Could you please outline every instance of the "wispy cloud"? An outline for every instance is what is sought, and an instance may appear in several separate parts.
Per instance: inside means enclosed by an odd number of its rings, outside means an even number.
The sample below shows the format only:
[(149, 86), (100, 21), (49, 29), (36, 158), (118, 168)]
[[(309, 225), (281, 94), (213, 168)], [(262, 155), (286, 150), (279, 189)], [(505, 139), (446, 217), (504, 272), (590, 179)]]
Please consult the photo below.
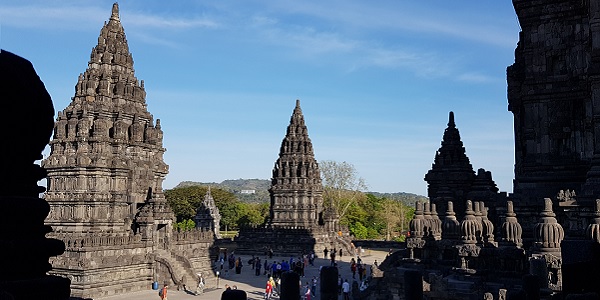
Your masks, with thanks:
[[(384, 1), (378, 6), (368, 2), (346, 1), (337, 1), (303, 2), (282, 0), (268, 3), (275, 10), (292, 14), (310, 16), (318, 20), (337, 24), (341, 28), (348, 28), (352, 30), (380, 30), (425, 33), (451, 37), (499, 46), (514, 48), (517, 37), (512, 29), (506, 27), (506, 22), (489, 22), (481, 25), (482, 16), (470, 17), (464, 16), (462, 12), (457, 9), (449, 11), (441, 7), (436, 9), (435, 4), (414, 6), (408, 2)], [(518, 27), (515, 21), (514, 26)]]
[(215, 28), (219, 27), (219, 23), (205, 16), (193, 18), (194, 19), (174, 18), (165, 18), (160, 16), (144, 14), (134, 13), (132, 14), (125, 14), (127, 24), (147, 28), (160, 28), (179, 29), (202, 28)]
[[(110, 9), (106, 7), (80, 5), (79, 3), (66, 6), (49, 6), (46, 3), (34, 5), (10, 6), (6, 5), (0, 6), (0, 18), (4, 25), (26, 28), (53, 29), (66, 29), (75, 30), (83, 28), (97, 28), (99, 23), (106, 21), (110, 15)], [(204, 28), (215, 28), (219, 26), (218, 22), (207, 17), (203, 16), (192, 18), (169, 18), (152, 14), (145, 14), (137, 12), (121, 12), (123, 22), (128, 26), (148, 28), (177, 29)]]

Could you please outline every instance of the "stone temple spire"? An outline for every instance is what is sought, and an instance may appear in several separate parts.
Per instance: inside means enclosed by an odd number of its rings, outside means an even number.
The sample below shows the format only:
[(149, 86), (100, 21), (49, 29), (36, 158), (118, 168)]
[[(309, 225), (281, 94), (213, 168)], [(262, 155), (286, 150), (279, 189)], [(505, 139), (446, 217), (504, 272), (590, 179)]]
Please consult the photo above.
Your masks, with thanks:
[(446, 187), (452, 192), (456, 209), (460, 219), (466, 208), (465, 205), (466, 196), (476, 175), (465, 152), (465, 149), (461, 140), (459, 131), (456, 126), (453, 112), (449, 112), (449, 117), (448, 126), (444, 132), (441, 146), (436, 153), (432, 167), (425, 176), (425, 179), (428, 183), (428, 196), (442, 211), (446, 211), (447, 202), (444, 201), (437, 203), (435, 198), (440, 198), (438, 194), (442, 187)]
[(271, 201), (269, 225), (280, 226), (293, 226), (312, 227), (318, 224), (323, 204), (322, 193), (323, 189), (318, 164), (315, 159), (312, 145), (304, 119), (299, 100), (297, 100), (286, 134), (281, 144), (279, 156), (274, 166), (270, 191)]
[[(153, 191), (153, 201), (164, 201), (162, 182), (168, 172), (168, 167), (164, 162), (163, 133), (158, 119), (155, 126), (153, 116), (148, 112), (145, 99), (146, 95), (143, 82), (135, 77), (132, 58), (123, 27), (120, 21), (118, 5), (114, 3), (109, 21), (103, 25), (93, 50), (85, 72), (79, 75), (71, 103), (59, 113), (55, 123), (50, 155), (42, 164), (48, 172), (48, 190), (44, 198), (50, 203), (51, 209), (47, 222), (58, 231), (75, 232), (93, 231), (102, 232), (119, 232), (128, 230), (139, 206), (145, 202), (148, 189)], [(77, 220), (69, 223), (63, 220)]]
[(204, 230), (212, 231), (218, 239), (221, 237), (219, 230), (221, 217), (219, 210), (211, 193), (211, 187), (209, 186), (206, 193), (203, 201), (197, 210), (194, 220), (196, 224), (196, 228), (200, 228)]

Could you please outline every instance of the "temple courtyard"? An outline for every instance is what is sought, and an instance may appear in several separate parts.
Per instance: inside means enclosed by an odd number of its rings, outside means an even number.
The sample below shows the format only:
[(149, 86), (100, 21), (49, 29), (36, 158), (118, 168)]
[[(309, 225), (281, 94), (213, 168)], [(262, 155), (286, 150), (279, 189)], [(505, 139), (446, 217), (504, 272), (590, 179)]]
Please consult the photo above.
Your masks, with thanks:
[[(264, 292), (267, 278), (266, 275), (255, 276), (255, 272), (250, 265), (245, 264), (240, 274), (236, 274), (232, 269), (226, 277), (219, 278), (218, 283), (216, 278), (211, 278), (206, 280), (206, 287), (204, 293), (197, 296), (185, 291), (177, 291), (176, 286), (169, 286), (168, 300), (204, 299), (217, 300), (221, 299), (221, 295), (227, 284), (231, 287), (235, 286), (239, 289), (246, 291), (249, 300), (260, 300), (264, 299)], [(101, 298), (103, 300), (136, 300), (159, 299), (158, 290), (152, 290), (149, 285), (147, 292), (145, 291)], [(388, 252), (387, 249), (363, 249), (361, 257), (362, 260), (368, 267), (376, 261), (380, 263), (384, 260)], [(303, 286), (315, 276), (319, 277), (319, 267), (330, 265), (330, 259), (316, 258), (313, 266), (310, 266), (305, 269), (305, 276), (302, 278)], [(352, 278), (352, 274), (350, 270), (350, 256), (343, 256), (341, 260), (337, 260), (340, 275), (351, 283)], [(289, 260), (289, 257), (274, 256), (269, 262), (276, 261)], [(251, 256), (246, 255), (242, 255), (242, 260), (247, 263)], [(313, 300), (319, 300), (319, 286), (315, 297), (310, 298)], [(191, 292), (195, 291), (195, 287), (189, 287)], [(279, 297), (272, 297), (272, 299), (279, 299)], [(358, 274), (355, 279), (358, 281)], [(322, 258), (323, 253), (319, 253)]]

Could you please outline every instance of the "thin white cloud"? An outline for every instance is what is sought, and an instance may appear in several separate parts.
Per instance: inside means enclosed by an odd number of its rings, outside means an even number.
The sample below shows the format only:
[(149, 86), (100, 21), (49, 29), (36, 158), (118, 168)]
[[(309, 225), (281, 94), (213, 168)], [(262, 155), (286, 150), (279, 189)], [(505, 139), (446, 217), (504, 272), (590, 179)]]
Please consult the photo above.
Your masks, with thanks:
[(130, 14), (125, 14), (123, 18), (127, 19), (127, 24), (130, 25), (146, 28), (160, 28), (179, 29), (202, 28), (216, 28), (220, 26), (216, 21), (204, 16), (191, 19), (173, 18), (166, 18), (154, 15), (134, 13)]
[[(38, 5), (8, 6), (0, 6), (0, 19), (5, 26), (11, 26), (25, 28), (48, 29), (66, 29), (75, 30), (83, 28), (98, 28), (98, 23), (102, 23), (110, 18), (110, 7), (86, 6), (75, 4), (68, 6), (48, 6), (45, 4), (36, 4)], [(204, 28), (215, 28), (219, 26), (218, 22), (205, 16), (188, 19), (184, 18), (168, 18), (156, 15), (133, 12), (125, 12), (121, 11), (121, 21), (128, 26), (148, 28), (177, 29)]]
[[(415, 7), (408, 2), (400, 2), (394, 1), (377, 5), (367, 2), (345, 1), (325, 1), (313, 2), (285, 1), (281, 0), (267, 3), (276, 11), (309, 16), (322, 21), (337, 24), (339, 28), (347, 28), (363, 30), (382, 30), (436, 34), (498, 46), (514, 48), (518, 36), (514, 34), (515, 30), (508, 28), (507, 23), (503, 21), (499, 24), (491, 22), (481, 24), (482, 16), (470, 17), (459, 11), (446, 11), (442, 9), (435, 10), (432, 6), (421, 8)], [(516, 21), (513, 25), (518, 28)]]

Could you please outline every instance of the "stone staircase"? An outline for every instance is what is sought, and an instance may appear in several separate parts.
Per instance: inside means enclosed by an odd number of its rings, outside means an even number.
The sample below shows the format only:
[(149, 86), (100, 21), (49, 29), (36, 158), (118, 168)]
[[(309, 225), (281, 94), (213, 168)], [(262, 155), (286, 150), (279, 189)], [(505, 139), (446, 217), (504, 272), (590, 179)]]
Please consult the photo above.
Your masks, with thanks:
[[(190, 262), (186, 259), (180, 256), (175, 255), (169, 251), (160, 249), (156, 251), (157, 258), (156, 259), (160, 262), (166, 265), (170, 273), (170, 277), (174, 284), (177, 285), (185, 284), (189, 289), (194, 289), (196, 285), (196, 280), (197, 276)], [(181, 280), (183, 276), (183, 283)]]

